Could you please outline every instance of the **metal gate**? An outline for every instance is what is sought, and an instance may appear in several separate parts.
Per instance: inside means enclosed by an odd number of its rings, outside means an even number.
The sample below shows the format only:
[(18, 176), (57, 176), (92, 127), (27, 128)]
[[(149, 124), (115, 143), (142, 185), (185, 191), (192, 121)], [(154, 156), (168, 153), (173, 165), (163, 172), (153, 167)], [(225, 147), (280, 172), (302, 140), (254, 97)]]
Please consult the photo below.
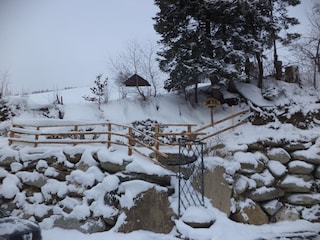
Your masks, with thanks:
[(204, 206), (204, 181), (203, 174), (204, 170), (203, 153), (203, 147), (204, 143), (199, 141), (191, 140), (182, 137), (179, 141), (179, 170), (177, 176), (179, 180), (179, 203), (178, 207), (179, 217), (182, 215), (182, 211), (187, 209), (190, 206)]

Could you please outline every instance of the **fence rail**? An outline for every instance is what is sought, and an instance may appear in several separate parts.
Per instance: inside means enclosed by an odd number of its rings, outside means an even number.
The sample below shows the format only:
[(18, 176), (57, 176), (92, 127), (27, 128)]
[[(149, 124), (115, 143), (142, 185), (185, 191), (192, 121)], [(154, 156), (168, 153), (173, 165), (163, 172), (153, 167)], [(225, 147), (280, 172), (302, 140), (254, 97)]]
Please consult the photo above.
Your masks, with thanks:
[[(158, 139), (161, 137), (173, 137), (178, 138), (186, 135), (189, 136), (203, 134), (201, 133), (182, 132), (176, 133), (161, 133), (157, 130), (154, 134), (154, 136), (150, 136), (139, 130), (129, 126), (113, 123), (92, 123), (88, 124), (84, 123), (76, 124), (63, 124), (63, 122), (54, 122), (50, 121), (50, 123), (28, 124), (19, 124), (13, 123), (9, 133), (9, 145), (16, 143), (20, 143), (33, 144), (35, 148), (40, 145), (59, 144), (67, 144), (71, 145), (86, 144), (93, 144), (97, 143), (101, 144), (105, 144), (108, 148), (112, 145), (120, 145), (128, 148), (128, 155), (132, 155), (133, 151), (149, 159), (153, 158), (142, 152), (138, 146), (141, 146), (150, 150), (153, 154), (156, 161), (160, 155), (166, 158), (169, 156), (159, 149), (164, 146), (169, 147), (177, 145), (175, 141), (167, 143)], [(160, 126), (175, 126), (186, 127), (188, 131), (191, 131), (190, 125), (196, 126), (193, 124), (164, 124)]]
[[(21, 143), (32, 144), (36, 147), (42, 144), (67, 144), (71, 145), (86, 144), (105, 144), (108, 148), (112, 145), (120, 145), (128, 148), (128, 156), (135, 152), (147, 158), (152, 160), (156, 159), (160, 156), (167, 158), (169, 155), (159, 150), (163, 147), (173, 147), (179, 145), (178, 138), (184, 138), (190, 140), (196, 139), (202, 141), (242, 124), (244, 120), (236, 124), (232, 121), (232, 126), (211, 134), (204, 133), (203, 130), (248, 112), (248, 110), (246, 110), (193, 131), (197, 124), (156, 124), (153, 137), (133, 127), (114, 123), (73, 123), (56, 120), (58, 121), (39, 122), (35, 124), (29, 124), (13, 123), (9, 133), (9, 145), (16, 143)], [(151, 151), (154, 157), (147, 155), (142, 151), (141, 146)], [(163, 131), (164, 128), (176, 130), (167, 132)]]

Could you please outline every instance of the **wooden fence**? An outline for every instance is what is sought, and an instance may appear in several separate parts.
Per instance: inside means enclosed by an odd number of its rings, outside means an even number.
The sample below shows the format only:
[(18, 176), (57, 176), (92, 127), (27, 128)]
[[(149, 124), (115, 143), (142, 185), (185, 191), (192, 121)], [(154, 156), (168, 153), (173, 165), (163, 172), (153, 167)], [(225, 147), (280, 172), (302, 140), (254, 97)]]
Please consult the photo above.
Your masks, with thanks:
[[(171, 147), (176, 145), (176, 142), (170, 142), (166, 143), (159, 140), (160, 136), (168, 136), (181, 137), (185, 135), (190, 136), (194, 135), (196, 133), (191, 133), (191, 124), (176, 124), (176, 126), (185, 126), (188, 132), (172, 133), (163, 134), (156, 131), (154, 136), (150, 136), (143, 132), (132, 127), (113, 123), (67, 124), (58, 121), (54, 123), (50, 122), (49, 124), (17, 124), (13, 123), (10, 129), (8, 141), (10, 145), (14, 143), (21, 143), (32, 144), (35, 148), (40, 145), (57, 144), (67, 144), (71, 145), (86, 144), (92, 144), (96, 143), (105, 144), (108, 148), (112, 145), (117, 145), (126, 146), (128, 149), (128, 155), (132, 155), (133, 150), (134, 151), (143, 156), (150, 159), (151, 157), (139, 150), (140, 146), (151, 150), (156, 160), (160, 154), (163, 157), (168, 158), (167, 154), (160, 151), (161, 146)], [(159, 130), (159, 125), (155, 127)], [(198, 135), (202, 133), (197, 133)]]
[(236, 117), (247, 112), (246, 110), (196, 130), (191, 129), (197, 126), (196, 124), (155, 124), (154, 136), (150, 136), (143, 132), (132, 127), (124, 125), (112, 123), (70, 123), (58, 120), (53, 122), (52, 121), (33, 124), (25, 124), (13, 123), (10, 129), (8, 141), (10, 145), (14, 143), (20, 143), (33, 144), (34, 148), (40, 145), (57, 144), (67, 144), (71, 145), (86, 144), (92, 144), (96, 143), (105, 144), (108, 148), (112, 145), (119, 145), (128, 147), (128, 155), (132, 155), (133, 151), (149, 159), (154, 158), (143, 153), (139, 147), (143, 147), (151, 151), (156, 159), (160, 156), (167, 158), (167, 154), (161, 151), (161, 147), (173, 147), (179, 144), (178, 139), (183, 137), (190, 140), (195, 139), (202, 141), (242, 124), (244, 120), (236, 124), (232, 120), (232, 126), (211, 134), (204, 133), (203, 130)]
[(236, 127), (241, 125), (246, 122), (249, 116), (244, 117), (244, 118), (236, 123), (235, 122), (235, 117), (248, 113), (251, 110), (245, 110), (243, 111), (242, 111), (227, 117), (218, 121), (214, 122), (196, 130), (194, 131), (197, 132), (201, 132), (207, 129), (215, 126), (224, 122), (229, 121), (227, 120), (232, 120), (232, 123), (228, 126), (218, 131), (208, 134), (198, 140), (203, 141), (205, 140), (213, 137), (229, 130), (236, 128)]

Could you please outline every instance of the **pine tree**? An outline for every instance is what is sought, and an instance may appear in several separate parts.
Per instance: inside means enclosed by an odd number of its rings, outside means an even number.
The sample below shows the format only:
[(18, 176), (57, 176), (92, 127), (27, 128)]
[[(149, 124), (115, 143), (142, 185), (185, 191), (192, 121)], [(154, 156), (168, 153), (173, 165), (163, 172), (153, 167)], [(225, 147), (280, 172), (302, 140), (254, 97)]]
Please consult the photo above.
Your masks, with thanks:
[(285, 37), (280, 37), (280, 31), (298, 23), (297, 19), (287, 16), (287, 7), (299, 4), (301, 0), (236, 0), (232, 1), (224, 0), (155, 0), (155, 3), (160, 9), (155, 18), (155, 29), (161, 36), (160, 43), (164, 46), (159, 53), (160, 59), (160, 69), (170, 74), (169, 78), (165, 83), (165, 87), (168, 91), (173, 90), (183, 91), (187, 86), (195, 85), (195, 96), (197, 92), (197, 84), (208, 78), (213, 86), (224, 84), (233, 79), (241, 79), (247, 62), (255, 57), (259, 68), (258, 86), (262, 88), (264, 51), (274, 46), (275, 52), (275, 63), (278, 62), (275, 41), (280, 40), (285, 43), (297, 38), (298, 34), (289, 34)]
[(102, 80), (102, 74), (101, 74), (97, 76), (95, 81), (94, 82), (95, 86), (91, 87), (90, 89), (92, 92), (94, 96), (83, 96), (84, 99), (88, 101), (96, 102), (98, 105), (98, 109), (101, 110), (101, 106), (103, 102), (104, 103), (108, 101), (107, 90), (108, 82), (108, 78), (105, 78), (105, 80)]

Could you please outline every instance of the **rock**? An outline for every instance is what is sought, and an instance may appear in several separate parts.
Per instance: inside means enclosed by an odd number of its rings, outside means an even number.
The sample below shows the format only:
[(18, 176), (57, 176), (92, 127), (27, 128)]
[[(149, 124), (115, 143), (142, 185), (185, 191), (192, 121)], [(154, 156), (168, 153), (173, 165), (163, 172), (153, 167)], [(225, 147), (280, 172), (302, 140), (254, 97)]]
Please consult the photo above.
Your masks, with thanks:
[(294, 174), (309, 174), (314, 170), (315, 166), (313, 164), (307, 163), (303, 161), (299, 161), (295, 160), (297, 161), (293, 161), (288, 164), (288, 172)]
[(261, 205), (262, 209), (266, 212), (271, 216), (273, 216), (283, 205), (280, 201), (276, 200), (272, 200), (270, 201), (265, 203)]
[(211, 171), (206, 169), (204, 172), (204, 181), (205, 185), (204, 190), (204, 194), (208, 199), (212, 200), (212, 205), (216, 208), (225, 213), (226, 213), (228, 217), (230, 215), (231, 199), (232, 191), (231, 187), (224, 178), (225, 170), (223, 167), (216, 167)]
[(135, 206), (129, 209), (127, 208), (122, 208), (127, 217), (123, 225), (121, 225), (118, 231), (126, 233), (131, 232), (137, 230), (144, 230), (159, 233), (170, 233), (174, 226), (174, 223), (172, 219), (175, 215), (173, 211), (170, 207), (167, 192), (163, 191), (157, 191), (154, 187), (145, 192), (138, 195), (135, 201)]
[(56, 218), (54, 222), (53, 227), (57, 227), (65, 229), (72, 229), (77, 230), (83, 233), (88, 234), (99, 232), (106, 231), (106, 226), (103, 220), (99, 218), (100, 219), (93, 219), (79, 220), (75, 218), (71, 217), (66, 217), (60, 216)]
[(158, 160), (161, 164), (166, 165), (172, 166), (183, 165), (189, 164), (195, 162), (198, 158), (198, 157), (194, 155), (194, 156), (181, 155), (178, 153), (165, 153), (169, 156), (166, 158), (160, 155), (158, 158)]
[(308, 150), (303, 150), (299, 151), (296, 151), (291, 154), (294, 159), (305, 161), (305, 162), (313, 164), (320, 165), (320, 155), (318, 154), (308, 154)]
[(216, 220), (212, 213), (207, 209), (203, 207), (200, 207), (192, 206), (188, 208), (187, 208), (183, 214), (181, 218), (184, 223), (192, 227), (193, 228), (208, 228), (212, 226)]
[(316, 169), (314, 173), (314, 177), (318, 179), (320, 179), (320, 164)]
[(285, 175), (287, 171), (287, 170), (286, 166), (279, 162), (274, 160), (272, 160), (268, 162), (268, 168), (274, 177), (279, 178)]
[(302, 143), (292, 143), (288, 144), (285, 146), (284, 147), (285, 150), (289, 152), (297, 151), (301, 150), (305, 150), (309, 147), (306, 144)]
[(6, 168), (8, 168), (9, 170), (10, 165), (15, 162), (19, 162), (19, 160), (17, 160), (15, 156), (8, 156), (4, 157), (4, 158), (0, 160), (0, 166)]
[(58, 216), (55, 220), (53, 226), (54, 227), (56, 227), (66, 229), (80, 229), (80, 228), (83, 223), (83, 222), (81, 223), (78, 219), (69, 217)]
[(281, 148), (271, 148), (267, 153), (267, 157), (271, 160), (279, 161), (280, 163), (285, 164), (290, 161), (291, 157), (290, 155), (285, 149)]
[(259, 225), (265, 224), (269, 223), (269, 219), (265, 212), (263, 211), (259, 205), (255, 204), (254, 205), (246, 206), (236, 213), (231, 215), (231, 219), (238, 222), (250, 224)]
[(142, 180), (147, 182), (154, 183), (161, 186), (166, 186), (166, 187), (171, 185), (171, 176), (167, 175), (159, 176), (160, 175), (150, 174), (150, 175), (143, 173), (137, 173), (131, 172), (130, 175), (126, 175), (124, 174), (118, 177), (123, 181), (136, 180)]
[(240, 173), (259, 173), (263, 171), (264, 167), (264, 165), (262, 161), (258, 159), (258, 158), (255, 154), (247, 152), (236, 152), (234, 155), (234, 157), (235, 161), (239, 162), (241, 166), (241, 167), (239, 170)]
[(80, 226), (79, 231), (86, 234), (91, 234), (93, 233), (106, 231), (106, 227), (105, 223), (102, 219), (98, 218), (100, 219), (90, 219), (86, 220), (84, 224)]
[(10, 164), (10, 168), (12, 173), (15, 173), (21, 170), (22, 168), (23, 170), (23, 165), (19, 162), (12, 162), (14, 163)]
[(240, 177), (236, 178), (234, 185), (233, 190), (236, 195), (240, 195), (246, 191), (248, 189), (249, 185), (248, 178), (241, 175)]
[(300, 219), (300, 214), (296, 209), (289, 205), (285, 205), (274, 215), (274, 219), (276, 222), (281, 221), (294, 221)]
[(296, 192), (305, 193), (309, 192), (312, 186), (312, 184), (310, 181), (306, 181), (301, 177), (299, 177), (291, 175), (287, 175), (279, 184), (278, 186), (281, 188), (285, 189), (286, 192)]
[(120, 165), (115, 163), (109, 162), (105, 161), (107, 162), (100, 162), (100, 166), (101, 168), (109, 173), (115, 173), (119, 172), (124, 171), (126, 167), (128, 164), (129, 163)]
[(256, 143), (252, 143), (248, 144), (248, 150), (249, 152), (258, 151), (262, 151), (266, 148), (265, 147), (261, 142), (254, 142)]
[(21, 171), (17, 173), (16, 172), (16, 176), (18, 176), (21, 181), (26, 185), (39, 188), (39, 189), (46, 184), (47, 180), (47, 177), (37, 172), (31, 172)]
[(251, 179), (253, 179), (256, 183), (257, 187), (267, 186), (272, 186), (272, 183), (273, 185), (275, 179), (268, 169), (267, 169), (260, 173), (256, 173), (252, 175), (251, 174)]
[(286, 197), (287, 202), (294, 205), (310, 206), (320, 204), (320, 194), (318, 193), (316, 194), (292, 194)]
[(65, 155), (67, 160), (70, 162), (74, 164), (78, 163), (81, 159), (82, 155), (82, 153), (70, 154), (64, 152), (64, 156)]
[(250, 193), (249, 194), (249, 198), (250, 198), (255, 201), (259, 202), (264, 201), (266, 201), (279, 198), (280, 197), (284, 196), (285, 192), (282, 189), (273, 187), (267, 187), (263, 186), (263, 187), (258, 188)]

